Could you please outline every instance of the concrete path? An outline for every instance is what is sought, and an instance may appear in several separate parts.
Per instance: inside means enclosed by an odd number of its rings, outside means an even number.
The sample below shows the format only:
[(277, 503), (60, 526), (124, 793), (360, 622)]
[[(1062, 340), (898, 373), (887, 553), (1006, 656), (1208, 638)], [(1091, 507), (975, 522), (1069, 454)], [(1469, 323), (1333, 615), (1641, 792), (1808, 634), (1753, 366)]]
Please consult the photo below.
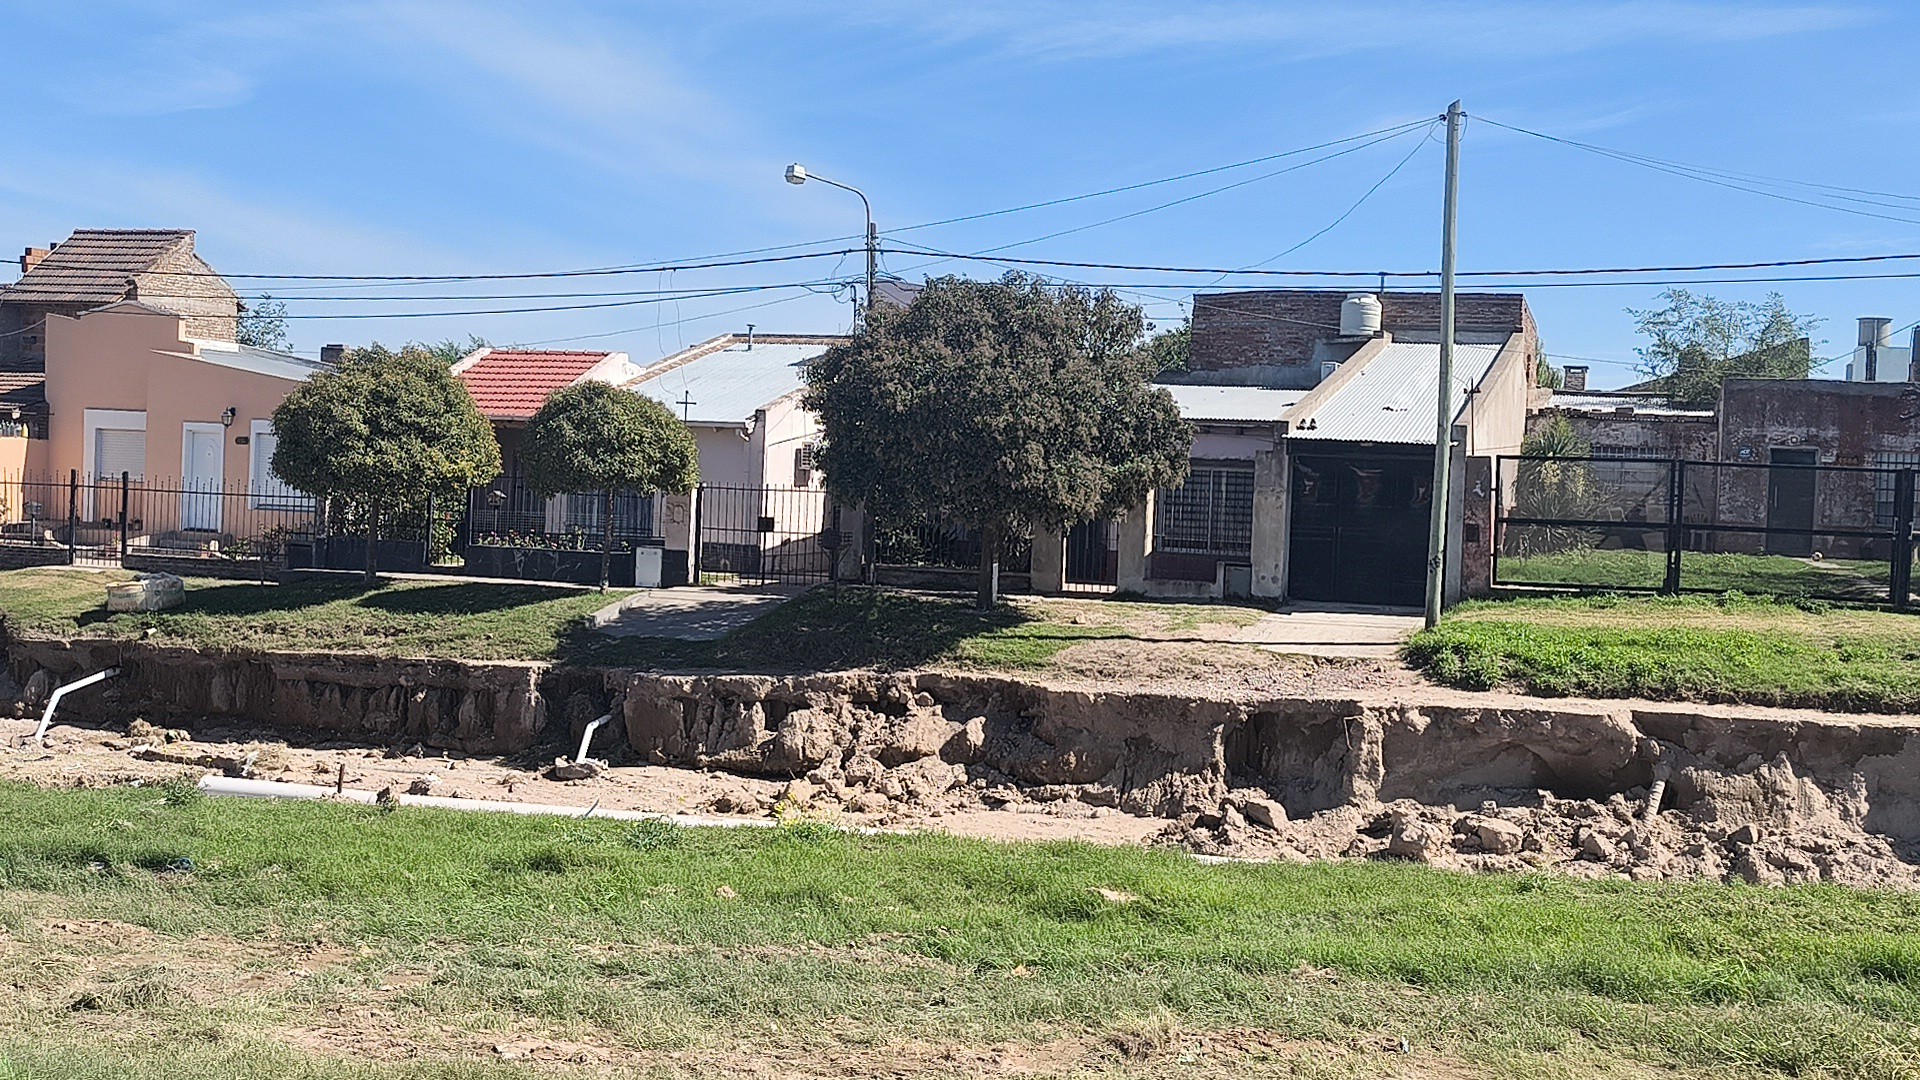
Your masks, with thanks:
[(1267, 615), (1236, 633), (1235, 640), (1273, 652), (1333, 657), (1393, 658), (1402, 644), (1423, 625), (1423, 615), (1414, 609), (1376, 608), (1326, 604), (1294, 604)]
[(642, 590), (606, 606), (590, 616), (590, 624), (606, 634), (623, 637), (656, 637), (686, 640), (711, 640), (720, 638), (807, 590), (805, 585), (771, 584), (763, 586), (712, 587), (694, 586)]

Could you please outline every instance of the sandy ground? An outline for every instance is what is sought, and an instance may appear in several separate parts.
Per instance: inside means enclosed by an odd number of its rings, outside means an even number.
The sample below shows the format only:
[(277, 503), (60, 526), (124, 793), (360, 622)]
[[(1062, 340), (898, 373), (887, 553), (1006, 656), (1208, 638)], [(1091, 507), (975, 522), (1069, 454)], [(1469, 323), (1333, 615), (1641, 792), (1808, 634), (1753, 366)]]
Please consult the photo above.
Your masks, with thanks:
[[(262, 731), (211, 728), (171, 742), (145, 735), (131, 739), (124, 730), (57, 724), (50, 728), (44, 748), (30, 745), (33, 721), (0, 718), (0, 777), (56, 788), (158, 783), (170, 779), (222, 771), (222, 763), (251, 761), (250, 777), (304, 784), (334, 784), (374, 792), (386, 789), (448, 797), (711, 817), (768, 820), (789, 783), (703, 770), (641, 764), (611, 766), (594, 779), (548, 780), (533, 761), (406, 748), (382, 750), (355, 744), (289, 742), (284, 736)], [(1144, 843), (1167, 826), (1166, 819), (1141, 817), (1072, 800), (1013, 803), (999, 809), (892, 804), (881, 813), (858, 813), (837, 807), (800, 807), (803, 815), (851, 827), (938, 831), (982, 839), (1035, 841), (1073, 839), (1106, 844)]]

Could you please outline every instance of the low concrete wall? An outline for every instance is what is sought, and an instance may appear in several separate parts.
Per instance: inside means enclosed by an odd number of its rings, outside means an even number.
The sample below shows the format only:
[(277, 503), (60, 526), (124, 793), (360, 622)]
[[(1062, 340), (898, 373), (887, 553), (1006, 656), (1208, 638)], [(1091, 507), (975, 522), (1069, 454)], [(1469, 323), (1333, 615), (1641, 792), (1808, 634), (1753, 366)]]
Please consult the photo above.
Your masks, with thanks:
[(72, 642), (17, 640), (6, 645), (12, 678), (24, 685), (36, 671), (45, 670), (56, 684), (109, 666), (121, 668), (121, 676), (62, 703), (62, 711), (101, 720), (122, 721), (135, 713), (180, 726), (240, 720), (287, 732), (326, 733), (372, 742), (418, 741), (428, 746), (477, 753), (509, 753), (532, 746), (547, 715), (538, 684), (547, 667), (539, 664), (406, 660), (313, 653), (274, 653), (246, 650), (207, 652), (135, 642), (85, 640)]
[(201, 577), (253, 581), (271, 580), (279, 573), (279, 565), (269, 565), (258, 558), (236, 559), (173, 555), (151, 550), (143, 551), (133, 546), (121, 560), (122, 567), (128, 570), (149, 573), (166, 573), (186, 577)]
[(0, 544), (0, 571), (54, 565), (66, 565), (69, 560), (67, 551), (63, 548), (32, 545)]

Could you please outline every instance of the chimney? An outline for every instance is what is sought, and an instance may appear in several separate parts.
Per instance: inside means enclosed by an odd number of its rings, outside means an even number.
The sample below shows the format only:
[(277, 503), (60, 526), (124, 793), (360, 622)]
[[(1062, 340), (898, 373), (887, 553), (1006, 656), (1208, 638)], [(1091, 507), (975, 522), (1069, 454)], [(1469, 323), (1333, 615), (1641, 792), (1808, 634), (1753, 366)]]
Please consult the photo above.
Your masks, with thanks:
[(1566, 365), (1563, 370), (1563, 390), (1570, 392), (1584, 392), (1587, 388), (1587, 380), (1589, 369), (1588, 365)]
[(345, 344), (327, 344), (322, 346), (320, 353), (320, 360), (322, 364), (332, 367), (336, 367), (342, 363), (346, 348)]
[(749, 323), (745, 325), (747, 330), (746, 341), (747, 351), (751, 351), (754, 345), (754, 333), (756, 324)]
[(46, 248), (26, 247), (19, 261), (22, 276), (31, 271), (51, 253), (51, 247)]

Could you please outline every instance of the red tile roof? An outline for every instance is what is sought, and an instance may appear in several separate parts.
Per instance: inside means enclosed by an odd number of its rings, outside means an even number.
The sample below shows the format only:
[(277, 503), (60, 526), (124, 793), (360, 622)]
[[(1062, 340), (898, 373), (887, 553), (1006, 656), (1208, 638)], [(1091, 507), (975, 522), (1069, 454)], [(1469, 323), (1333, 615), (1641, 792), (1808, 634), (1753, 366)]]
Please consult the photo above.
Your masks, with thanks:
[(551, 392), (571, 385), (613, 354), (605, 351), (530, 351), (495, 349), (459, 373), (458, 377), (467, 387), (482, 415), (495, 420), (525, 420), (531, 418)]

